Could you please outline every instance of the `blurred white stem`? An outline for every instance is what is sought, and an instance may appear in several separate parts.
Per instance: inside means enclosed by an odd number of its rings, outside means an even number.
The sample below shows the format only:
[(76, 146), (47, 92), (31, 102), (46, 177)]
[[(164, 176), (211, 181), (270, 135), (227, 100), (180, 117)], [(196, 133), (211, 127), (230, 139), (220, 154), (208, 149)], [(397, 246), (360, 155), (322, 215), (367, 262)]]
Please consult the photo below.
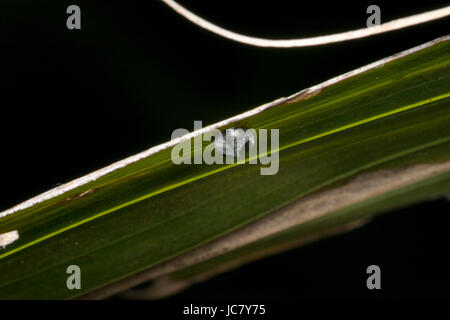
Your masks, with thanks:
[(253, 37), (239, 34), (216, 25), (198, 16), (179, 4), (173, 0), (161, 0), (179, 14), (198, 26), (225, 38), (238, 42), (254, 46), (263, 47), (288, 48), (297, 47), (313, 46), (339, 42), (366, 37), (390, 31), (401, 29), (415, 25), (439, 19), (450, 15), (450, 6), (395, 20), (376, 26), (323, 36), (297, 39), (289, 39), (285, 40), (269, 39)]

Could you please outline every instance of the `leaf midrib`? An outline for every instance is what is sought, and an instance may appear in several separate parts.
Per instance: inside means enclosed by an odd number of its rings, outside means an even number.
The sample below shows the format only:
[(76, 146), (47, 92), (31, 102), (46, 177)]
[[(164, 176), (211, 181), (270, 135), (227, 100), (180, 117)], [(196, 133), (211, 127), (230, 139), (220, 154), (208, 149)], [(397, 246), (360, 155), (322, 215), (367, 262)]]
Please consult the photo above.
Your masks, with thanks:
[[(222, 167), (217, 169), (191, 178), (162, 188), (122, 204), (101, 212), (79, 221), (41, 237), (0, 255), (0, 260), (8, 256), (18, 252), (26, 248), (64, 232), (123, 208), (129, 206), (157, 195), (184, 185), (201, 179), (228, 169), (239, 164), (235, 163), (233, 164), (225, 165)], [(280, 148), (276, 151), (278, 152), (309, 142), (316, 140), (362, 125), (398, 114), (419, 107), (423, 106), (429, 103), (445, 99), (450, 97), (450, 93), (446, 93), (432, 98), (427, 99), (374, 116), (345, 125), (314, 136), (309, 137), (287, 145)], [(270, 151), (255, 157), (246, 159), (246, 162), (270, 154)]]

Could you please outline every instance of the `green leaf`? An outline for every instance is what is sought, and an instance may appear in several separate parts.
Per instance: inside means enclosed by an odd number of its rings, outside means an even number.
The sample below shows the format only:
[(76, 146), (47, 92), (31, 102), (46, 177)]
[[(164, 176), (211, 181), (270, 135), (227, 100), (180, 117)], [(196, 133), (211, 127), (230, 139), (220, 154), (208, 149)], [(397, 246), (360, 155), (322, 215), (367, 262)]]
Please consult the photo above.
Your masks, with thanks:
[[(102, 297), (116, 293), (146, 280), (162, 277), (188, 283), (206, 278), (212, 269), (220, 271), (278, 250), (283, 250), (323, 235), (346, 229), (357, 221), (394, 207), (441, 195), (450, 188), (450, 37), (444, 37), (340, 76), (287, 98), (283, 98), (158, 146), (52, 190), (0, 214), (0, 235), (17, 230), (20, 238), (7, 244), (0, 252), (0, 298), (55, 298)], [(279, 172), (274, 175), (260, 175), (261, 164), (199, 165), (175, 165), (171, 160), (171, 149), (178, 142), (192, 139), (216, 128), (223, 130), (230, 127), (242, 127), (260, 129), (279, 129)], [(79, 265), (82, 271), (82, 290), (68, 290), (66, 285), (68, 265)], [(192, 153), (200, 150), (192, 144)]]

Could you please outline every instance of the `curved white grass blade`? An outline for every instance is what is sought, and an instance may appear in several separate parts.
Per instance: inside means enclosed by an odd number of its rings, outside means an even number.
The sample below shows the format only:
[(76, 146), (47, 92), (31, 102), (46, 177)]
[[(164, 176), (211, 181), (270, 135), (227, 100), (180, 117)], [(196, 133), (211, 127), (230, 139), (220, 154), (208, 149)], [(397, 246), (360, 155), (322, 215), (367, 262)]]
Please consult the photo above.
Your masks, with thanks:
[(282, 40), (261, 38), (244, 35), (225, 29), (210, 22), (198, 16), (179, 4), (173, 0), (161, 0), (172, 9), (185, 18), (196, 25), (204, 29), (223, 37), (231, 40), (249, 45), (261, 47), (287, 48), (298, 47), (314, 46), (357, 39), (395, 30), (401, 29), (439, 19), (450, 15), (450, 6), (403, 18), (395, 20), (376, 26), (334, 34), (308, 38)]

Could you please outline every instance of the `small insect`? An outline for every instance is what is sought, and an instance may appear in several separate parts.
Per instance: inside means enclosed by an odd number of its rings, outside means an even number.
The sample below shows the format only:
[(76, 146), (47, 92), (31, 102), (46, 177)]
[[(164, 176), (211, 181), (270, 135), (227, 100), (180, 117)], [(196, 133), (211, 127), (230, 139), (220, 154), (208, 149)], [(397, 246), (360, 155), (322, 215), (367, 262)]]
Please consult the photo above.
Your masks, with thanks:
[(15, 231), (8, 232), (1, 234), (0, 235), (0, 247), (4, 249), (6, 246), (14, 242), (19, 239), (19, 234), (17, 230), (13, 230)]
[(250, 150), (255, 144), (256, 136), (255, 130), (241, 128), (237, 128), (233, 127), (233, 128), (226, 129), (226, 133), (218, 136), (216, 138), (214, 141), (215, 150), (221, 154), (226, 156), (235, 158), (245, 153), (246, 145), (248, 145)]

